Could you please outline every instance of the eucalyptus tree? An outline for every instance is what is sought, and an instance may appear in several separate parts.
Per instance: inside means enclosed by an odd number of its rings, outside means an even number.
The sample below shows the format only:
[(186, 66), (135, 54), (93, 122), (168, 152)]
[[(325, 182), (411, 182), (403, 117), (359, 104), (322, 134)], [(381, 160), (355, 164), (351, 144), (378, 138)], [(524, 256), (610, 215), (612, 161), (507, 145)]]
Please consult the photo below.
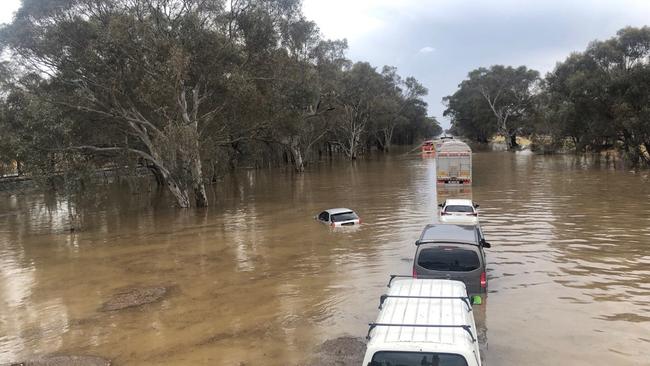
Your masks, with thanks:
[(618, 31), (616, 36), (606, 41), (594, 42), (587, 48), (585, 55), (597, 66), (590, 76), (598, 82), (599, 88), (595, 88), (591, 94), (605, 109), (601, 115), (603, 121), (612, 127), (625, 152), (633, 163), (650, 165), (650, 26), (639, 28), (626, 27)]
[(376, 130), (378, 142), (384, 150), (389, 151), (392, 142), (395, 129), (398, 125), (408, 123), (408, 119), (403, 114), (404, 110), (411, 104), (421, 102), (423, 97), (427, 95), (428, 91), (424, 86), (413, 77), (408, 77), (404, 80), (397, 72), (397, 68), (389, 66), (384, 66), (382, 70), (381, 74), (385, 82), (385, 89), (378, 104), (382, 110), (378, 112), (376, 119)]
[[(509, 149), (516, 145), (516, 137), (522, 126), (522, 122), (533, 112), (534, 99), (539, 81), (539, 73), (522, 66), (516, 68), (499, 65), (495, 65), (489, 68), (479, 68), (470, 72), (467, 79), (461, 82), (456, 93), (443, 99), (447, 106), (446, 114), (456, 119), (459, 128), (467, 130), (473, 129), (477, 138), (484, 139), (486, 135), (494, 130), (506, 139), (506, 147)], [(471, 116), (478, 116), (485, 113), (488, 109), (494, 118), (481, 117), (477, 120), (467, 120)], [(494, 121), (494, 127), (483, 126)]]
[(546, 76), (544, 91), (547, 95), (548, 109), (555, 113), (550, 123), (562, 135), (558, 138), (570, 138), (575, 144), (577, 150), (610, 148), (618, 145), (634, 164), (650, 164), (650, 87), (650, 27), (635, 28), (629, 27), (618, 31), (616, 36), (608, 40), (592, 42), (584, 52), (573, 54), (558, 64), (554, 70)]
[[(227, 5), (222, 1), (188, 0), (24, 0), (13, 22), (2, 30), (2, 43), (32, 72), (46, 76), (49, 92), (38, 89), (25, 89), (53, 104), (85, 114), (85, 118), (74, 119), (75, 128), (82, 132), (61, 148), (95, 156), (109, 154), (134, 156), (147, 163), (169, 189), (180, 207), (190, 207), (192, 191), (196, 206), (207, 206), (203, 174), (201, 148), (204, 143), (224, 145), (249, 137), (271, 123), (249, 104), (264, 95), (258, 72), (263, 74), (265, 55), (279, 47), (281, 27), (292, 19), (299, 8), (299, 1), (240, 1)], [(204, 140), (203, 135), (210, 135), (210, 141)]]
[(329, 131), (328, 113), (334, 109), (330, 95), (331, 91), (323, 87), (323, 80), (317, 67), (318, 63), (333, 62), (318, 52), (325, 46), (319, 36), (318, 29), (315, 23), (302, 19), (287, 26), (287, 33), (284, 52), (279, 52), (274, 69), (275, 87), (274, 96), (270, 99), (276, 114), (280, 115), (281, 121), (270, 131), (274, 141), (280, 143), (289, 154), (293, 165), (296, 172), (300, 173), (304, 171), (306, 163), (310, 160), (314, 147), (322, 141)]
[[(61, 159), (62, 155), (51, 148), (69, 139), (71, 128), (71, 119), (55, 106), (46, 102), (19, 88), (4, 89), (6, 94), (2, 99), (0, 116), (0, 163), (6, 167), (15, 167), (16, 172), (20, 175), (27, 173), (32, 177), (46, 182), (62, 163)], [(21, 82), (27, 84), (36, 86), (44, 81), (37, 75), (29, 74), (23, 77)]]
[(555, 140), (569, 139), (577, 152), (610, 144), (616, 134), (611, 123), (606, 123), (607, 105), (601, 97), (606, 95), (605, 86), (601, 77), (594, 77), (598, 67), (593, 60), (581, 53), (573, 53), (564, 62), (558, 63), (553, 71), (547, 74), (544, 84), (543, 92), (545, 115), (542, 120), (545, 127), (537, 126), (537, 133), (551, 137)]
[(534, 70), (529, 70), (524, 65), (517, 68), (495, 65), (488, 69), (482, 68), (470, 72), (469, 77), (470, 82), (476, 86), (496, 118), (498, 132), (506, 138), (506, 147), (509, 149), (516, 145), (516, 135), (520, 126), (516, 125), (531, 111), (535, 85), (539, 78), (539, 73)]
[(454, 94), (443, 98), (443, 103), (446, 107), (443, 116), (450, 118), (452, 128), (454, 133), (462, 135), (477, 142), (486, 143), (497, 133), (497, 122), (495, 116), (479, 91), (473, 88), (465, 87), (462, 83), (461, 86)]
[(367, 127), (370, 121), (374, 108), (380, 102), (384, 85), (382, 77), (368, 62), (357, 62), (350, 69), (345, 71), (342, 77), (340, 89), (336, 95), (337, 119), (333, 128), (336, 143), (350, 160), (355, 160), (364, 149), (363, 138), (367, 132)]
[(442, 134), (442, 129), (437, 120), (433, 117), (427, 116), (427, 103), (421, 100), (415, 100), (406, 105), (402, 111), (400, 117), (404, 119), (405, 123), (401, 123), (397, 125), (392, 139), (397, 143), (409, 145), (416, 143), (418, 138), (430, 138)]

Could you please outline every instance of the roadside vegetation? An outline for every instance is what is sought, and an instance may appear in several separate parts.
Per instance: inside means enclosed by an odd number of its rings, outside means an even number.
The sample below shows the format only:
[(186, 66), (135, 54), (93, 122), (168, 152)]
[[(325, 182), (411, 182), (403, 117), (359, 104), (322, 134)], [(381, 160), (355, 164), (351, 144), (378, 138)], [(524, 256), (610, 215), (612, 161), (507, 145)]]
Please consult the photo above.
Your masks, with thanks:
[(554, 70), (542, 78), (537, 71), (521, 66), (516, 68), (499, 65), (471, 71), (455, 93), (444, 98), (447, 108), (444, 115), (450, 117), (452, 125), (451, 133), (462, 135), (475, 141), (487, 143), (496, 135), (503, 137), (507, 149), (517, 148), (517, 136), (529, 137), (532, 148), (545, 152), (569, 151), (582, 152), (597, 152), (616, 149), (634, 166), (650, 166), (650, 27), (636, 28), (629, 27), (620, 30), (615, 37), (604, 41), (594, 41), (584, 51), (571, 54), (565, 61), (558, 62)]
[(0, 166), (51, 185), (54, 178), (76, 182), (101, 168), (146, 169), (174, 196), (179, 207), (208, 206), (205, 184), (215, 183), (221, 175), (239, 167), (265, 167), (289, 165), (300, 174), (307, 164), (323, 158), (341, 157), (353, 160), (372, 150), (387, 151), (394, 144), (412, 144), (418, 139), (442, 132), (436, 120), (427, 116), (426, 89), (413, 77), (402, 78), (394, 67), (377, 68), (366, 62), (352, 62), (345, 57), (347, 41), (321, 39), (317, 25), (303, 17), (299, 0), (24, 0), (12, 23), (0, 30), (1, 49), (13, 60), (1, 64), (0, 135)]

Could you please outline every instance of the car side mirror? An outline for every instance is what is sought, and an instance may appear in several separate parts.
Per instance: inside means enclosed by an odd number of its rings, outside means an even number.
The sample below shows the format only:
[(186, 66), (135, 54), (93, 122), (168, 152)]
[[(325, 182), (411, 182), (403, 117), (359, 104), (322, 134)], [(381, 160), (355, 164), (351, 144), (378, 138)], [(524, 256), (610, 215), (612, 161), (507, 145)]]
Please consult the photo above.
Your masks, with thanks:
[(419, 239), (415, 241), (415, 245), (417, 246), (421, 244), (421, 242)]
[(485, 248), (491, 248), (491, 244), (484, 239), (482, 239), (481, 242), (481, 246), (483, 246)]
[(480, 205), (478, 204), (474, 204), (474, 208), (479, 208)]
[(442, 208), (443, 206), (443, 204), (438, 204), (438, 207)]

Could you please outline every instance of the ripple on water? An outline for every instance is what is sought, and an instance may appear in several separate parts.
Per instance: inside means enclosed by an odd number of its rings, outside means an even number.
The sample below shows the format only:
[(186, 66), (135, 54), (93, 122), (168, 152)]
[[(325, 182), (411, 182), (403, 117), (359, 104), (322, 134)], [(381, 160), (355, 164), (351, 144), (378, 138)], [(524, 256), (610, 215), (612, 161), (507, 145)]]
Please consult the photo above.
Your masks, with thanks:
[[(147, 195), (136, 196), (119, 191), (98, 198), (84, 219), (87, 229), (74, 235), (67, 232), (67, 202), (29, 194), (0, 201), (0, 363), (23, 359), (37, 351), (44, 353), (92, 348), (97, 354), (123, 364), (247, 364), (292, 365), (307, 361), (323, 342), (345, 335), (362, 336), (376, 315), (378, 296), (385, 292), (388, 273), (410, 273), (416, 240), (423, 226), (436, 220), (436, 203), (455, 194), (469, 196), (481, 204), (481, 223), (492, 248), (487, 250), (489, 293), (483, 306), (474, 308), (486, 364), (504, 366), (526, 364), (542, 366), (571, 363), (575, 365), (639, 365), (650, 359), (648, 348), (650, 329), (650, 257), (647, 252), (650, 241), (650, 187), (643, 177), (606, 168), (589, 168), (588, 161), (571, 156), (522, 156), (504, 153), (474, 154), (474, 187), (459, 189), (436, 187), (434, 159), (395, 157), (314, 167), (300, 178), (274, 170), (240, 172), (212, 188), (219, 196), (209, 211), (186, 211), (150, 206)], [(126, 286), (143, 286), (162, 282), (175, 283), (180, 291), (162, 306), (145, 310), (106, 315), (95, 312), (112, 290)], [(354, 230), (334, 230), (314, 222), (313, 216), (325, 208), (347, 206), (359, 212), (365, 223)]]

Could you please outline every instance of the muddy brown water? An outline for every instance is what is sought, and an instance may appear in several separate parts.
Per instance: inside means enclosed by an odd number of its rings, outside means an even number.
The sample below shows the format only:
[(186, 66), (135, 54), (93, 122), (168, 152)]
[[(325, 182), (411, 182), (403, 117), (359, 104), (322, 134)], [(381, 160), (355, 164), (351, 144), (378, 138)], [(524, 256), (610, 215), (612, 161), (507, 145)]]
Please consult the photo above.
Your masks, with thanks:
[[(650, 365), (650, 172), (630, 172), (584, 157), (493, 153), (474, 154), (474, 185), (470, 190), (436, 189), (434, 160), (398, 154), (350, 163), (321, 164), (298, 178), (284, 170), (244, 171), (211, 188), (216, 199), (208, 210), (178, 210), (168, 207), (168, 201), (142, 189), (137, 195), (117, 186), (90, 196), (82, 211), (83, 232), (69, 232), (66, 200), (33, 193), (0, 196), (0, 364), (53, 354), (92, 355), (109, 359), (116, 365), (306, 365), (326, 341), (340, 337), (363, 337), (377, 314), (378, 297), (384, 292), (389, 273), (410, 273), (415, 240), (423, 226), (435, 220), (437, 203), (446, 196), (466, 195), (481, 203), (481, 222), (492, 247), (488, 252), (489, 297), (475, 312), (481, 335), (481, 346), (486, 365)], [(102, 305), (123, 288), (162, 286), (172, 289), (159, 301), (117, 311), (101, 312)], [(365, 221), (359, 230), (334, 231), (311, 219), (322, 208), (345, 206), (356, 209)]]

